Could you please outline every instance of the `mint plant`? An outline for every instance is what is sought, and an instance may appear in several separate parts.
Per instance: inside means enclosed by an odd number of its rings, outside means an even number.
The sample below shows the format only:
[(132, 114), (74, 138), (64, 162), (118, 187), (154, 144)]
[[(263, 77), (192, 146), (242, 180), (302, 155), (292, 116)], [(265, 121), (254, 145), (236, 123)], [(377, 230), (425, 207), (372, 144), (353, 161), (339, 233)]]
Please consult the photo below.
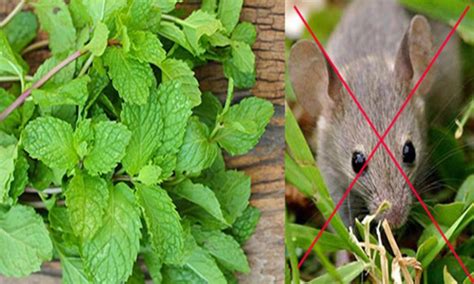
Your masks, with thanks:
[[(249, 273), (250, 267), (241, 247), (254, 231), (260, 216), (259, 210), (249, 205), (251, 180), (245, 173), (226, 169), (223, 152), (232, 155), (245, 155), (257, 144), (273, 114), (272, 103), (252, 96), (233, 104), (234, 87), (249, 88), (255, 83), (255, 56), (250, 48), (256, 37), (256, 29), (251, 23), (239, 22), (242, 1), (213, 0), (203, 1), (201, 8), (184, 17), (182, 11), (175, 7), (177, 0), (70, 0), (29, 0), (34, 12), (21, 11), (26, 1), (22, 1), (0, 25), (0, 82), (10, 82), (0, 89), (0, 264), (0, 274), (10, 277), (23, 277), (39, 270), (42, 262), (60, 259), (64, 283), (144, 283), (143, 264), (155, 283), (236, 283), (235, 272)], [(228, 91), (224, 104), (209, 92), (202, 93), (193, 69), (210, 61), (221, 62), (228, 84)], [(47, 33), (51, 54), (32, 75), (22, 55), (44, 45), (44, 42), (30, 44), (37, 36), (38, 26)], [(37, 194), (40, 203), (23, 198), (25, 192)]]

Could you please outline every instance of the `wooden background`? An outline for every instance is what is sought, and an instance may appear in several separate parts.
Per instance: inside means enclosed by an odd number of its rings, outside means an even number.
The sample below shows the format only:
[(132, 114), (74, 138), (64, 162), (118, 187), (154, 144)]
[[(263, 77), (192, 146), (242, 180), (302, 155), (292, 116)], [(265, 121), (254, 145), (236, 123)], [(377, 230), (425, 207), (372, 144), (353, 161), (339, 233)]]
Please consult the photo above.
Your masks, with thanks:
[[(255, 233), (244, 247), (249, 259), (251, 271), (248, 275), (239, 275), (240, 283), (284, 283), (284, 167), (283, 163), (284, 137), (284, 72), (285, 68), (284, 43), (284, 0), (245, 0), (240, 20), (252, 22), (257, 28), (257, 40), (253, 47), (256, 56), (257, 82), (252, 90), (237, 90), (236, 95), (236, 100), (251, 94), (270, 100), (274, 105), (275, 113), (266, 132), (260, 142), (254, 150), (245, 156), (226, 158), (228, 167), (245, 171), (252, 178), (252, 190), (251, 203), (262, 211), (262, 216)], [(220, 65), (212, 63), (196, 71), (202, 90), (210, 90), (221, 97), (225, 94), (227, 83)], [(44, 263), (41, 271), (22, 280), (0, 277), (0, 283), (38, 283), (45, 284), (60, 283), (61, 273), (59, 263), (55, 262)], [(47, 51), (41, 50), (27, 55), (26, 59), (33, 67), (33, 71), (48, 55)], [(0, 0), (0, 19), (4, 18), (14, 7), (17, 1), (5, 0)], [(199, 1), (194, 0), (182, 5), (185, 9), (193, 9), (199, 5)]]

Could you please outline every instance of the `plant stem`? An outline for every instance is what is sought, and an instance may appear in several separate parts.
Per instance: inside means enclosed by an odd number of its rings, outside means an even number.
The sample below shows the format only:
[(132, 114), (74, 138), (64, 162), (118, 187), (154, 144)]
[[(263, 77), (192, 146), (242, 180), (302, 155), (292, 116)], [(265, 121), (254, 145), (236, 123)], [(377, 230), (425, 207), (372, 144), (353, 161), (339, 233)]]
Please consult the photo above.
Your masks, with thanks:
[[(21, 81), (21, 78), (17, 76), (0, 76), (0, 82), (8, 82)], [(28, 81), (32, 81), (33, 77), (28, 75), (26, 77), (25, 75), (25, 80)]]
[(162, 14), (161, 17), (162, 19), (174, 22), (182, 26), (184, 26), (193, 27), (193, 26), (189, 24), (185, 21), (177, 17), (172, 16), (167, 14)]
[(86, 73), (88, 69), (91, 65), (93, 61), (94, 57), (94, 56), (92, 53), (85, 63), (80, 71), (80, 74), (79, 72), (78, 77), (82, 76)]
[(233, 78), (229, 78), (227, 93), (226, 101), (225, 102), (224, 107), (221, 113), (217, 115), (216, 122), (216, 124), (213, 130), (210, 135), (210, 136), (211, 141), (215, 136), (216, 135), (218, 130), (222, 128), (223, 128), (222, 121), (223, 116), (226, 114), (230, 107), (231, 102), (233, 98), (234, 90), (234, 85)]
[(47, 40), (43, 40), (34, 43), (25, 48), (21, 53), (23, 55), (32, 51), (46, 47), (49, 45), (49, 41)]
[(54, 75), (67, 65), (72, 62), (83, 54), (82, 50), (78, 50), (70, 55), (51, 70), (24, 92), (9, 106), (0, 114), (0, 121), (2, 121), (12, 112), (24, 102), (32, 92), (35, 88), (36, 89), (40, 87)]
[(0, 23), (0, 28), (2, 28), (8, 24), (14, 16), (20, 12), (23, 7), (25, 3), (25, 0), (21, 0), (11, 13)]

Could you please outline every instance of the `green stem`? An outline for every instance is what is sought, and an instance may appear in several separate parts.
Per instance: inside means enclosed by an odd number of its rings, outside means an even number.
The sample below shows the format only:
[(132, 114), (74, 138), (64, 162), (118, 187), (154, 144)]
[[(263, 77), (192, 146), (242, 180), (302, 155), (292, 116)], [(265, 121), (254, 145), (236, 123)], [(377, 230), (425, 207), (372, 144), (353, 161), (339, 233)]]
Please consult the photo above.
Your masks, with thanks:
[(182, 26), (184, 26), (193, 27), (193, 26), (189, 24), (185, 21), (177, 17), (166, 14), (162, 14), (161, 18), (164, 20), (170, 21), (178, 24)]
[(21, 0), (11, 13), (0, 23), (0, 28), (2, 28), (8, 24), (13, 18), (13, 17), (21, 11), (25, 3), (25, 0)]
[[(0, 76), (0, 82), (8, 82), (21, 81), (21, 78), (17, 76)], [(28, 75), (26, 77), (25, 75), (25, 80), (28, 81), (32, 81), (33, 79), (33, 77)]]
[(79, 77), (83, 76), (87, 71), (90, 66), (91, 66), (92, 62), (93, 62), (94, 56), (92, 53), (85, 63), (79, 73), (78, 76)]
[(46, 47), (49, 45), (49, 41), (47, 40), (43, 40), (34, 43), (25, 48), (21, 53), (23, 55), (32, 51)]
[(227, 113), (230, 108), (231, 103), (233, 98), (234, 90), (234, 83), (233, 78), (229, 78), (229, 81), (227, 91), (227, 95), (223, 110), (222, 110), (220, 114), (218, 114), (216, 120), (216, 124), (212, 132), (211, 131), (210, 139), (213, 140), (219, 129), (223, 128), (222, 122), (223, 116)]

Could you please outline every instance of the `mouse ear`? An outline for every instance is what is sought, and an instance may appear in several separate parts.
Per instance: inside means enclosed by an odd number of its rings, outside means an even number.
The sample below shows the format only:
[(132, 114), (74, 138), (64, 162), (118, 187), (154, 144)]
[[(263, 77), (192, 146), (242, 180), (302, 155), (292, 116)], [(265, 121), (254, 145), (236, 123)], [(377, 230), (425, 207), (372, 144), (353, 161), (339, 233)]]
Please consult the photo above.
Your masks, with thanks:
[(300, 104), (308, 113), (314, 117), (318, 117), (322, 110), (330, 105), (330, 100), (328, 95), (329, 83), (332, 79), (331, 72), (329, 72), (324, 56), (321, 52), (316, 44), (311, 40), (300, 40), (291, 47), (288, 64), (289, 76), (294, 91)]
[[(416, 15), (412, 19), (408, 28), (401, 42), (396, 58), (394, 69), (396, 76), (405, 84), (409, 86), (414, 86), (428, 66), (433, 53), (433, 40), (430, 26), (426, 18), (420, 15)], [(434, 72), (430, 70), (417, 91), (422, 94), (426, 94), (429, 90), (431, 86)]]

